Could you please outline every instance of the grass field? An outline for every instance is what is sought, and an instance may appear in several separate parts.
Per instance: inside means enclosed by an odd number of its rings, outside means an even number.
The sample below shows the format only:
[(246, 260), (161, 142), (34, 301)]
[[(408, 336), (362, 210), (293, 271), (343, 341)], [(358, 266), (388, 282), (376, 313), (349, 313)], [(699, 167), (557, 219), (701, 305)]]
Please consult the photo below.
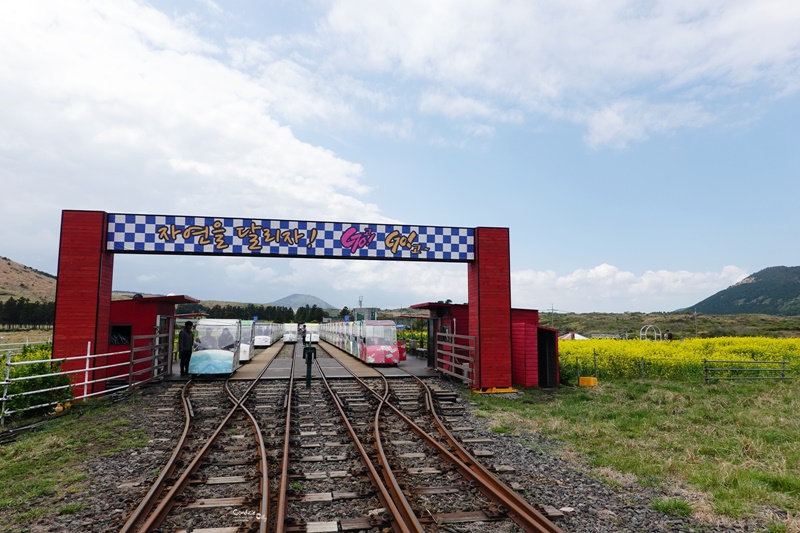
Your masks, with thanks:
[(735, 518), (762, 515), (775, 518), (773, 531), (800, 531), (800, 384), (797, 380), (785, 382), (726, 382), (714, 385), (667, 381), (614, 380), (601, 382), (595, 387), (562, 387), (555, 391), (523, 390), (523, 398), (510, 399), (488, 395), (472, 395), (480, 416), (488, 418), (494, 431), (503, 432), (540, 431), (562, 442), (566, 453), (576, 453), (586, 456), (591, 464), (607, 474), (606, 480), (613, 484), (619, 475), (634, 476), (639, 483), (650, 485), (678, 484), (690, 488), (690, 495), (682, 501), (653, 503), (675, 507), (675, 513), (690, 512), (700, 517), (718, 515)]
[(18, 441), (0, 445), (0, 531), (27, 531), (25, 524), (49, 513), (70, 514), (80, 509), (80, 502), (66, 505), (54, 509), (46, 502), (71, 494), (79, 494), (91, 481), (91, 474), (82, 467), (83, 461), (92, 456), (107, 456), (118, 451), (147, 446), (148, 439), (142, 430), (130, 430), (126, 414), (133, 404), (112, 404), (107, 400), (100, 399), (74, 405), (68, 414), (52, 421), (40, 430), (24, 436)]
[(42, 330), (6, 331), (0, 331), (0, 345), (4, 344), (25, 343), (33, 343), (52, 340), (53, 330)]

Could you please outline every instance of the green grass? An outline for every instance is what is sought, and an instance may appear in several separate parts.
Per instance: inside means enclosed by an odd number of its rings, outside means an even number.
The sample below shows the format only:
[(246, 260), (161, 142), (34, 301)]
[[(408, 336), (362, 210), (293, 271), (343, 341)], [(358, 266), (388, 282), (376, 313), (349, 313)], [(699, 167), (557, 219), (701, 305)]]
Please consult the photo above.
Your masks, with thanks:
[[(592, 465), (636, 476), (639, 483), (658, 487), (678, 482), (706, 496), (705, 503), (714, 513), (735, 518), (754, 516), (764, 506), (797, 516), (800, 510), (800, 382), (743, 382), (706, 385), (693, 383), (648, 381), (603, 381), (596, 387), (563, 387), (554, 393), (533, 389), (525, 390), (522, 400), (475, 394), (471, 399), (478, 404), (478, 415), (490, 419), (490, 427), (501, 433), (513, 428), (543, 432), (563, 442), (568, 449), (584, 454)], [(692, 511), (686, 502), (667, 500), (653, 504), (669, 515)]]
[(58, 514), (73, 514), (79, 511), (85, 507), (85, 504), (81, 503), (76, 503), (72, 504), (68, 504), (58, 509)]
[(777, 338), (796, 337), (800, 336), (800, 316), (781, 316), (757, 314), (714, 315), (683, 313), (548, 313), (544, 310), (540, 314), (542, 325), (564, 332), (575, 331), (584, 335), (603, 334), (620, 334), (625, 333), (631, 338), (638, 338), (642, 327), (646, 325), (653, 325), (663, 332), (670, 328), (676, 339), (682, 339), (700, 337), (705, 338), (719, 336), (763, 336)]
[(691, 505), (681, 499), (675, 498), (670, 498), (666, 499), (662, 499), (655, 501), (651, 504), (651, 507), (664, 513), (671, 516), (679, 516), (686, 517), (691, 516), (693, 510)]
[(81, 463), (88, 457), (99, 455), (106, 456), (127, 449), (146, 446), (148, 439), (142, 430), (128, 430), (129, 422), (125, 417), (126, 410), (135, 408), (134, 404), (108, 406), (106, 400), (96, 400), (73, 408), (73, 412), (63, 416), (12, 443), (0, 446), (0, 523), (25, 523), (50, 513), (73, 514), (83, 509), (81, 504), (67, 505), (58, 509), (37, 506), (37, 500), (81, 490), (89, 478), (89, 474), (81, 469)]

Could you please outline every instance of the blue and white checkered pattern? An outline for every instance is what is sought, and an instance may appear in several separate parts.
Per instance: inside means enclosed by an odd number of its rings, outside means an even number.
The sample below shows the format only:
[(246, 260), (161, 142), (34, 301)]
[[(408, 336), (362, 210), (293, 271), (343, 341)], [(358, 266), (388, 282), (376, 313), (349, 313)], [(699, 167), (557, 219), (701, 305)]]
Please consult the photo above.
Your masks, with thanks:
[(466, 228), (327, 222), (246, 219), (162, 215), (108, 214), (107, 250), (119, 252), (253, 255), (291, 257), (304, 256), (332, 258), (376, 258), (466, 262), (474, 260), (474, 229)]

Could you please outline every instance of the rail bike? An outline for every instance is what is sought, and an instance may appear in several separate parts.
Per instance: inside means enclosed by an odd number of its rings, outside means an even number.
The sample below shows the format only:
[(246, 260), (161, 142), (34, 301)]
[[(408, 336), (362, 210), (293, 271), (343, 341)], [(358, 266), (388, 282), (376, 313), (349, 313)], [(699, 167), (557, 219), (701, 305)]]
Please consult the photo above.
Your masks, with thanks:
[(211, 375), (230, 374), (240, 367), (241, 321), (237, 319), (200, 319), (196, 325), (197, 336), (189, 366), (189, 375)]
[(267, 322), (256, 322), (254, 329), (254, 347), (261, 348), (270, 346), (282, 339), (284, 331), (282, 324)]
[(243, 363), (249, 362), (255, 354), (254, 336), (255, 322), (252, 320), (241, 320), (241, 329), (240, 352), (239, 360)]
[(364, 320), (366, 321), (324, 323), (320, 325), (319, 338), (329, 343), (370, 365), (395, 365), (404, 360), (405, 356), (398, 347), (395, 321), (387, 320)]
[(285, 343), (289, 344), (298, 342), (298, 327), (299, 327), (297, 323), (284, 323), (283, 326), (283, 334), (282, 338)]

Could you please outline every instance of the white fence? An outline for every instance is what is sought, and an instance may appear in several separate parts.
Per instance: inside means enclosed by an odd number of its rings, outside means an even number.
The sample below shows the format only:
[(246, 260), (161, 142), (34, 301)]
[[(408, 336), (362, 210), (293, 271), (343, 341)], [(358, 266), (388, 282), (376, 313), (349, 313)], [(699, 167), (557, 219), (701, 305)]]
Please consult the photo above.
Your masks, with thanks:
[[(147, 383), (157, 379), (161, 379), (171, 370), (172, 340), (168, 333), (143, 336), (134, 336), (128, 349), (104, 354), (91, 354), (91, 343), (87, 343), (86, 355), (71, 357), (24, 361), (13, 361), (14, 356), (22, 351), (24, 345), (0, 345), (0, 350), (6, 351), (4, 380), (1, 384), (3, 393), (0, 410), (0, 426), (4, 426), (6, 418), (19, 413), (54, 406), (69, 401), (74, 401), (107, 394)], [(26, 376), (12, 377), (12, 368), (28, 365), (66, 362), (79, 367), (57, 372)], [(9, 394), (9, 390), (14, 383), (60, 376), (69, 376), (70, 384), (48, 387)], [(63, 391), (64, 395), (60, 399), (17, 409), (9, 409), (11, 401), (15, 398), (56, 391)], [(103, 371), (104, 377), (97, 379), (91, 379), (99, 371)], [(107, 364), (110, 358), (119, 362)], [(102, 387), (95, 386), (102, 383)]]
[(471, 386), (475, 384), (475, 371), (474, 367), (476, 358), (477, 346), (475, 336), (458, 335), (447, 333), (437, 333), (436, 338), (437, 345), (436, 356), (436, 370), (450, 376), (457, 378)]

